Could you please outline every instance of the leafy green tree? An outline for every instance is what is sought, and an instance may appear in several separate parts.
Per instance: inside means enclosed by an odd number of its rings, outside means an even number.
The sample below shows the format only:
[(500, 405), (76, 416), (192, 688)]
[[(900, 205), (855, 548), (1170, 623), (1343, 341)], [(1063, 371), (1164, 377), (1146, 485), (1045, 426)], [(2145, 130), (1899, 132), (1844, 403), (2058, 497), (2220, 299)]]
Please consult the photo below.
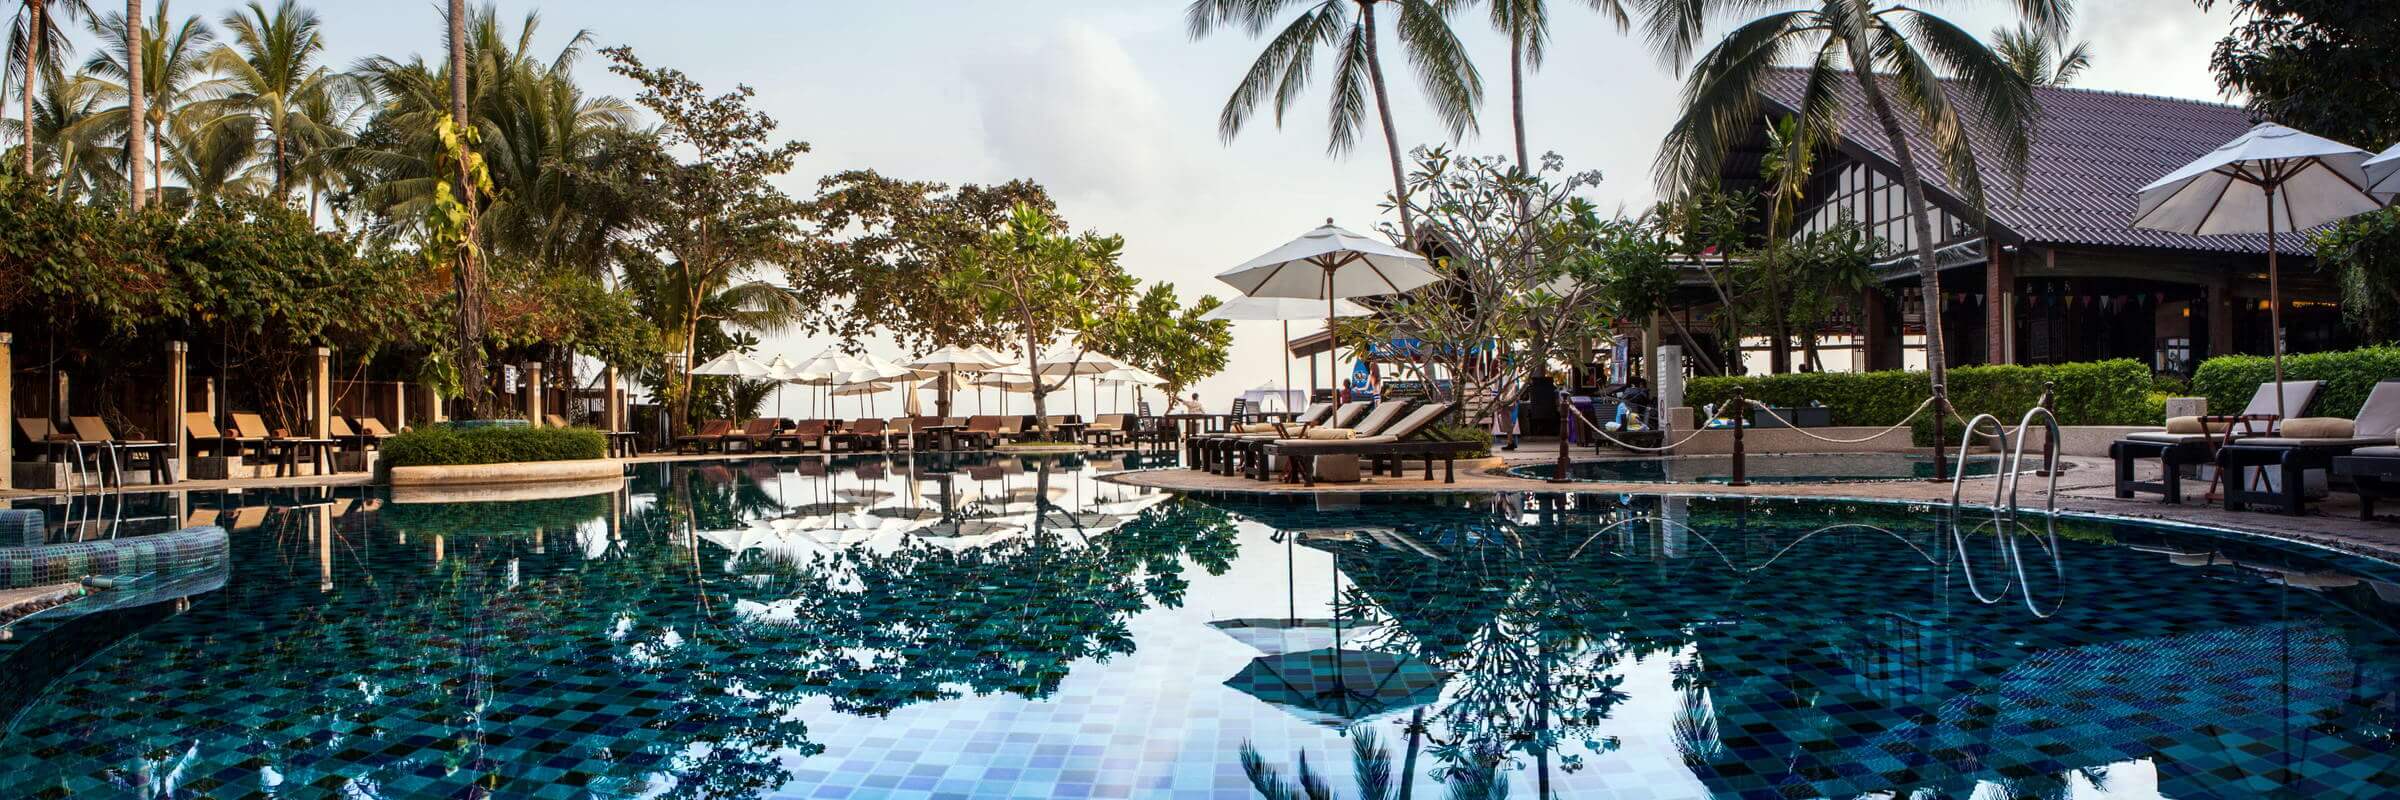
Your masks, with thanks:
[(827, 300), (809, 308), (805, 328), (853, 340), (880, 328), (911, 349), (970, 344), (996, 345), (1007, 332), (984, 316), (976, 299), (943, 292), (943, 277), (958, 269), (962, 251), (1005, 222), (1016, 203), (1026, 203), (1058, 220), (1055, 204), (1040, 185), (1025, 179), (988, 186), (947, 184), (891, 178), (869, 170), (847, 170), (820, 180), (818, 196), (804, 203), (804, 217), (811, 227), (804, 258), (786, 271), (789, 284), (802, 295)]
[(1182, 306), (1172, 283), (1154, 283), (1122, 312), (1103, 318), (1101, 350), (1164, 379), (1161, 390), (1170, 397), (1180, 396), (1184, 388), (1224, 370), (1230, 357), (1231, 322), (1203, 319), (1204, 315), (1222, 304), (1216, 297), (1204, 295), (1189, 307)]
[[(2233, 9), (2236, 25), (2215, 47), (2210, 64), (2220, 86), (2228, 95), (2239, 96), (2259, 116), (2312, 133), (2366, 147), (2400, 139), (2400, 17), (2388, 4), (2364, 0), (2221, 0)], [(2220, 0), (2196, 0), (2203, 9), (2213, 8)]]
[(47, 181), (54, 196), (66, 199), (85, 199), (109, 196), (120, 190), (125, 181), (116, 168), (122, 149), (110, 146), (100, 133), (105, 106), (102, 86), (84, 74), (60, 75), (56, 67), (44, 65), (39, 69), (45, 76), (31, 106), (32, 144), (20, 147), (32, 164), (33, 176)]
[(2316, 235), (2315, 245), (2320, 265), (2334, 269), (2341, 292), (2343, 318), (2366, 339), (2381, 342), (2400, 340), (2400, 211), (2387, 210), (2346, 220)]
[[(646, 210), (629, 229), (631, 246), (657, 255), (669, 274), (659, 285), (672, 290), (677, 327), (667, 331), (666, 350), (683, 354), (682, 385), (690, 385), (695, 340), (709, 300), (732, 287), (744, 285), (753, 271), (795, 264), (803, 250), (797, 223), (803, 208), (769, 181), (788, 171), (809, 145), (799, 141), (773, 142), (774, 119), (748, 106), (754, 90), (742, 85), (729, 93), (713, 96), (678, 70), (645, 66), (628, 47), (604, 49), (611, 62), (610, 70), (643, 86), (635, 102), (661, 118), (657, 138), (616, 164), (616, 184), (630, 193), (634, 207)], [(681, 148), (693, 154), (691, 161), (680, 160), (670, 151)], [(689, 394), (682, 404), (688, 419)]]
[(1815, 155), (1829, 136), (1830, 119), (1807, 120), (1787, 114), (1772, 121), (1767, 130), (1767, 147), (1761, 157), (1760, 171), (1766, 202), (1766, 231), (1763, 262), (1770, 315), (1774, 322), (1771, 349), (1771, 373), (1782, 374), (1790, 371), (1790, 342), (1793, 326), (1787, 306), (1792, 292), (1779, 260), (1785, 231), (1789, 230), (1813, 173)]
[[(1975, 209), (1982, 208), (1985, 189), (1978, 158), (1997, 156), (2007, 173), (2022, 178), (2036, 108), (2029, 83), (1997, 52), (1957, 25), (1921, 7), (1884, 0), (1813, 0), (1796, 9), (1775, 11), (1739, 24), (1690, 66), (1681, 115), (1666, 137), (1657, 161), (1660, 180), (1673, 196), (1707, 184), (1726, 155), (1758, 118), (1764, 85), (1776, 71), (1797, 60), (1808, 73), (1798, 112), (1803, 118), (1836, 117), (1844, 96), (1833, 89), (1836, 81), (1852, 80), (1892, 152), (1913, 227), (1912, 244), (1926, 308), (1940, 308), (1937, 238), (1914, 144), (1905, 136), (1903, 114), (1927, 136), (1951, 186)], [(1680, 70), (1712, 19), (1761, 9), (1751, 0), (1660, 0), (1648, 20), (1649, 35), (1661, 58)], [(2071, 15), (2071, 0), (1998, 0), (2041, 32), (2063, 32)], [(1946, 408), (1946, 356), (1937, 325), (1929, 327), (1926, 350), (1933, 395)], [(1998, 152), (1978, 155), (1967, 133), (1984, 131)]]
[(1455, 139), (1477, 129), (1475, 115), (1483, 94), (1480, 76), (1449, 24), (1448, 15), (1456, 4), (1447, 0), (1194, 0), (1187, 9), (1187, 28), (1195, 41), (1225, 27), (1239, 28), (1255, 39), (1287, 11), (1300, 11), (1274, 36), (1237, 85), (1219, 115), (1219, 135), (1230, 141), (1269, 98), (1277, 125), (1313, 76), (1319, 47), (1331, 47), (1334, 72), (1328, 115), (1328, 154), (1345, 155), (1356, 143), (1369, 96), (1373, 98), (1387, 149), (1393, 188), (1391, 201), (1398, 206), (1402, 231), (1413, 234), (1414, 223), (1403, 162), (1404, 154), (1392, 114), (1378, 46), (1377, 8), (1385, 5), (1395, 10), (1397, 35), (1446, 131)]
[(1087, 352), (1097, 346), (1106, 332), (1103, 320), (1117, 312), (1132, 292), (1136, 281), (1118, 264), (1123, 250), (1123, 237), (1066, 233), (1055, 218), (1032, 204), (1020, 202), (1012, 207), (1008, 221), (986, 233), (982, 240), (961, 251), (958, 268), (945, 277), (944, 289), (979, 304), (985, 319), (1011, 330), (1015, 341), (1020, 342), (1034, 380), (1032, 387), (1033, 409), (1044, 433), (1049, 432), (1046, 397), (1067, 384), (1071, 375), (1047, 379), (1042, 349), (1065, 337)]
[(1825, 230), (1812, 233), (1782, 244), (1772, 259), (1760, 261), (1757, 267), (1771, 274), (1750, 279), (1754, 284), (1764, 284), (1769, 290), (1752, 294), (1774, 308), (1785, 337), (1797, 329), (1806, 362), (1821, 372), (1817, 331), (1854, 298), (1874, 283), (1875, 273), (1871, 265), (1885, 254), (1884, 242), (1867, 235), (1863, 226), (1845, 217)]
[[(1694, 349), (1713, 372), (1732, 375), (1742, 367), (1741, 341), (1745, 331), (1741, 309), (1741, 289), (1733, 273), (1736, 254), (1750, 245), (1749, 229), (1752, 222), (1750, 197), (1728, 193), (1707, 185), (1659, 206), (1655, 212), (1677, 243), (1681, 258), (1699, 268), (1717, 298), (1717, 346), (1723, 349), (1712, 358)], [(1686, 329), (1683, 334), (1688, 341), (1692, 334)], [(1683, 322), (1675, 321), (1680, 331)]]

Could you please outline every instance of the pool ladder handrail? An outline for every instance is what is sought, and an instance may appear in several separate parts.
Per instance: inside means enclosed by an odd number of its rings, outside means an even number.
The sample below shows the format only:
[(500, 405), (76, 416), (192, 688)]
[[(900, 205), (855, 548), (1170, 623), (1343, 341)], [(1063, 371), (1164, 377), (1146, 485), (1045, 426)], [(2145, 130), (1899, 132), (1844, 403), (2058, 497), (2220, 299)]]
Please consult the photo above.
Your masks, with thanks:
[(2011, 431), (1994, 415), (1985, 412), (1970, 419), (1962, 433), (1952, 482), (1951, 505), (1955, 508), (1960, 505), (1968, 458), (1968, 453), (1978, 430), (1986, 420), (1990, 421), (1993, 433), (2000, 441), (2002, 473), (1994, 488), (1993, 508), (2013, 516), (2019, 509), (2019, 482), (2022, 472), (2026, 432), (2038, 415), (2043, 421), (2046, 435), (2042, 471), (2048, 479), (2045, 495), (2045, 513), (2054, 513), (2056, 509), (2057, 447), (2061, 431), (2054, 413), (2044, 404), (2038, 404), (2026, 412), (2014, 430), (2015, 444), (2010, 446)]
[[(124, 509), (123, 484), (124, 477), (117, 447), (107, 443), (94, 443), (99, 449), (86, 467), (84, 443), (76, 438), (62, 441), (68, 450), (70, 468), (66, 485), (61, 487), (62, 526), (81, 540), (83, 526), (107, 516), (112, 521), (108, 539), (117, 537), (116, 522), (121, 522)], [(87, 511), (78, 514), (78, 500), (84, 500), (89, 507)], [(98, 459), (103, 453), (108, 460), (105, 470)], [(113, 489), (107, 481), (112, 474), (117, 481)], [(112, 496), (116, 499), (112, 514), (108, 502)]]

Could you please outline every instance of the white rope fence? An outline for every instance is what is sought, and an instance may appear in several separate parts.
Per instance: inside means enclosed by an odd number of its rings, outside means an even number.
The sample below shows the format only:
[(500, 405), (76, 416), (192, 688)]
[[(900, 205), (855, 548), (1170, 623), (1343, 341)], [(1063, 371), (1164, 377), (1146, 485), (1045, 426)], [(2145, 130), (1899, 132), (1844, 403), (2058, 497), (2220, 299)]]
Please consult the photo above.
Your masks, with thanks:
[(1764, 411), (1771, 417), (1779, 421), (1791, 431), (1824, 442), (1836, 444), (1860, 444), (1880, 438), (1908, 425), (1934, 402), (1934, 398), (1929, 397), (1901, 421), (1865, 437), (1853, 439), (1832, 438), (1813, 433), (1777, 413), (1773, 408), (1762, 402), (1754, 399), (1743, 398), (1747, 404)]
[(1607, 430), (1594, 421), (1580, 408), (1569, 405), (1569, 409), (1578, 420), (1593, 431), (1598, 436), (1626, 449), (1641, 452), (1669, 452), (1689, 441), (1709, 429), (1704, 425), (1698, 426), (1698, 429), (1688, 433), (1681, 439), (1656, 447), (1650, 447), (1631, 444), (1610, 435)]

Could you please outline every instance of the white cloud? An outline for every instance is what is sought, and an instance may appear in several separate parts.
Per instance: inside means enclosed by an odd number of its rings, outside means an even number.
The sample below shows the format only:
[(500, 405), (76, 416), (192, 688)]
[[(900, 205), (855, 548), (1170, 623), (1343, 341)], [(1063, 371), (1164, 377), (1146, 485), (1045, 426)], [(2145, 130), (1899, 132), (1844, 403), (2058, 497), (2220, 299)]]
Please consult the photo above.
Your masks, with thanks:
[(1164, 183), (1171, 166), (1162, 143), (1168, 137), (1160, 94), (1143, 75), (1131, 54), (1110, 34), (1087, 24), (1068, 23), (1034, 41), (969, 60), (964, 75), (980, 122), (984, 147), (1004, 174), (1035, 176), (1057, 195), (1129, 203)]

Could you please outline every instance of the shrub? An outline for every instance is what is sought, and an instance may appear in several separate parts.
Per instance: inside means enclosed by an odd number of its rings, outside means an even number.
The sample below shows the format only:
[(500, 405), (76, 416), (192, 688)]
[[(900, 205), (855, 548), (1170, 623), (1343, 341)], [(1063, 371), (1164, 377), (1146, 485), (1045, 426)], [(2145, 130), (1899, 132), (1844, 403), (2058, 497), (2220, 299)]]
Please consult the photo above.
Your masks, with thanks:
[(384, 506), (381, 519), (391, 530), (418, 535), (495, 535), (571, 529), (587, 521), (603, 518), (609, 511), (609, 497), (606, 493), (582, 496), (508, 502), (394, 503)]
[(1440, 423), (1427, 429), (1427, 438), (1439, 441), (1475, 442), (1482, 445), (1481, 449), (1458, 454), (1463, 458), (1483, 458), (1491, 455), (1492, 434), (1485, 428), (1449, 423)]
[[(2054, 409), (2062, 425), (2111, 425), (2154, 424), (2163, 414), (2163, 396), (2153, 393), (2150, 368), (2136, 360), (2118, 360), (2030, 366), (2004, 365), (1956, 367), (1949, 371), (1951, 402), (1965, 418), (1991, 412), (2012, 425), (2039, 400), (2045, 381), (2055, 384)], [(1925, 373), (1907, 370), (1861, 373), (1796, 373), (1784, 375), (1694, 378), (1687, 385), (1685, 403), (1694, 407), (1727, 401), (1738, 384), (1749, 398), (1772, 405), (1795, 407), (1817, 402), (1829, 408), (1833, 424), (1851, 426), (1887, 426), (1901, 422), (1931, 394)]]
[[(2307, 412), (2291, 411), (2294, 415), (2354, 417), (2377, 381), (2400, 378), (2400, 346), (2378, 346), (2349, 351), (2287, 355), (2284, 359), (2286, 380), (2325, 380), (2315, 404)], [(2259, 384), (2274, 380), (2273, 362), (2268, 356), (2230, 355), (2206, 359), (2196, 371), (2191, 384), (2193, 390), (2208, 399), (2211, 412), (2236, 413), (2245, 406)]]
[(444, 425), (431, 425), (409, 430), (383, 441), (379, 465), (390, 467), (433, 465), (461, 465), (591, 459), (603, 458), (607, 450), (605, 436), (590, 428), (477, 427), (461, 428)]

